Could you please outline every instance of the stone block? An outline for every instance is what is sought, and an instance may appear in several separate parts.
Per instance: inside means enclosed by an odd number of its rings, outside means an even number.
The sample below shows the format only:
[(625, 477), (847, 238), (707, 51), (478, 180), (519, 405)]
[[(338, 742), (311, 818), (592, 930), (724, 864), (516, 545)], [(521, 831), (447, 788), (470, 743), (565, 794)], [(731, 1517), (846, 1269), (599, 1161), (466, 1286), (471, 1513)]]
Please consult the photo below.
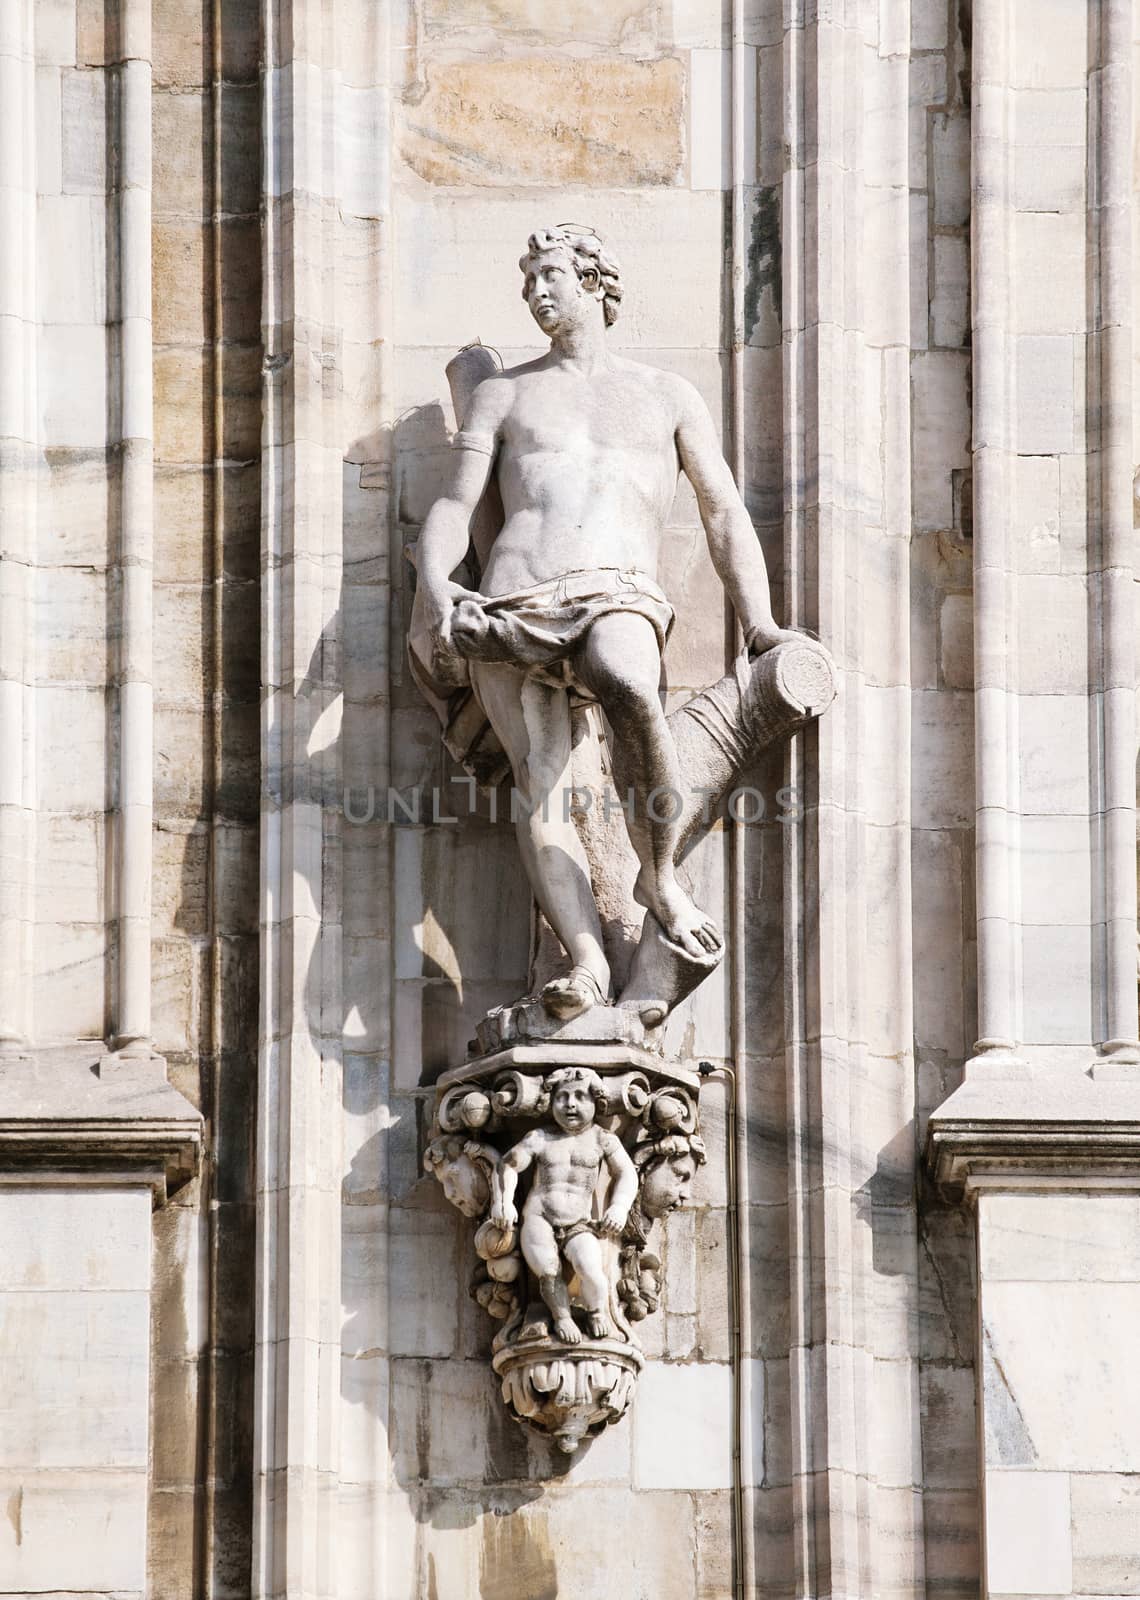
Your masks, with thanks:
[(75, 923), (101, 923), (107, 913), (107, 821), (102, 815), (73, 816), (58, 814), (41, 814), (36, 823), (35, 884), (35, 919), (41, 924), (48, 925), (57, 920)]
[[(36, 1036), (39, 1042), (83, 1038), (102, 1038), (107, 1025), (105, 987), (108, 935), (103, 925), (67, 924), (57, 923), (48, 924), (37, 941), (37, 966), (33, 994)], [(50, 939), (42, 936), (50, 928)]]
[(914, 51), (944, 51), (948, 41), (947, 16), (947, 6), (940, 0), (914, 0), (910, 12), (910, 24), (911, 46)]
[(1140, 1594), (1140, 1483), (1134, 1478), (1113, 1474), (1089, 1473), (1071, 1477), (1073, 1564), (1073, 1586), (1083, 1594), (1120, 1597)]
[(106, 73), (96, 70), (64, 70), (61, 76), (62, 134), (62, 186), (65, 193), (104, 195), (107, 185), (107, 174)]
[(933, 169), (933, 219), (936, 226), (964, 227), (968, 224), (970, 215), (970, 124), (967, 116), (939, 112), (932, 117), (931, 138)]
[(107, 775), (106, 728), (106, 692), (101, 688), (74, 686), (43, 686), (37, 690), (37, 793), (41, 810), (73, 814), (102, 812), (105, 808)]
[(1140, 1197), (1122, 1192), (1117, 1195), (1057, 1192), (1031, 1195), (997, 1194), (984, 1198), (979, 1239), (979, 1259), (982, 1282), (1140, 1282)]
[(1080, 333), (1086, 325), (1086, 218), (1083, 210), (1066, 213), (1027, 212), (1017, 214), (1014, 226), (1012, 311), (1014, 332), (1030, 334)]
[(1013, 535), (1018, 569), (1024, 572), (1058, 572), (1061, 568), (1061, 540), (1059, 490), (1059, 465), (1057, 456), (1017, 456), (1013, 461), (1012, 508)]
[(168, 702), (181, 702), (201, 706), (207, 690), (204, 655), (210, 643), (207, 633), (212, 621), (209, 609), (213, 598), (208, 589), (195, 585), (157, 584), (154, 589), (154, 645), (153, 668), (156, 695)]
[(1084, 87), (1089, 64), (1088, 26), (1085, 9), (1066, 0), (1016, 0), (1013, 10), (1010, 59), (1012, 83), (1018, 88)]
[(913, 388), (913, 516), (918, 527), (947, 530), (954, 526), (953, 471), (969, 466), (971, 437), (967, 354), (932, 351), (915, 353), (911, 365)]
[(208, 337), (209, 299), (207, 292), (207, 251), (210, 241), (206, 227), (200, 222), (181, 219), (177, 221), (155, 220), (152, 229), (152, 279), (153, 333), (156, 344), (201, 345)]
[(102, 447), (109, 441), (109, 396), (118, 382), (118, 354), (110, 345), (105, 327), (93, 325), (41, 327), (37, 341), (37, 379), (42, 427), (42, 441), (45, 447)]
[(1092, 887), (1088, 843), (1088, 820), (1080, 816), (1048, 816), (1026, 815), (1021, 818), (1021, 921), (1033, 925), (1065, 925), (1088, 928), (1092, 921)]
[(194, 90), (179, 93), (165, 92), (155, 94), (153, 101), (153, 205), (156, 222), (173, 217), (200, 218), (205, 217), (212, 166), (209, 156), (211, 145), (210, 103), (203, 91)]
[(1078, 694), (1022, 695), (1019, 706), (1022, 762), (1021, 766), (1022, 810), (1037, 815), (1083, 815), (1088, 803), (1089, 744), (1087, 701)]
[(975, 1396), (976, 1380), (972, 1367), (924, 1365), (921, 1374), (921, 1403), (923, 1482), (928, 1489), (971, 1489), (977, 1478), (977, 1426)]
[(934, 263), (933, 272), (933, 293), (931, 301), (932, 341), (937, 346), (957, 348), (967, 344), (970, 330), (970, 269), (968, 243), (963, 236), (936, 235), (933, 240)]
[(148, 1189), (126, 1190), (2, 1186), (0, 1190), (0, 1208), (6, 1244), (0, 1268), (0, 1294), (29, 1290), (41, 1295), (58, 1292), (112, 1291), (125, 1299), (150, 1291), (150, 1195)]
[[(1133, 1354), (1135, 1318), (1140, 1306), (1140, 1283), (1001, 1282), (983, 1286), (983, 1318), (995, 1369), (1015, 1411), (1033, 1466), (1043, 1473), (1138, 1471), (1140, 1445), (1130, 1421), (1140, 1389), (1140, 1375)], [(1001, 1461), (1000, 1419), (987, 1393), (985, 1421), (988, 1457)]]
[(0, 1473), (0, 1500), (9, 1510), (0, 1524), (0, 1592), (21, 1596), (37, 1594), (60, 1595), (123, 1592), (133, 1599), (142, 1595), (145, 1582), (147, 1535), (147, 1478), (145, 1470), (22, 1474), (6, 1470)]
[(37, 310), (40, 321), (47, 324), (96, 324), (104, 322), (107, 312), (106, 204), (101, 196), (48, 194), (40, 196), (37, 208)]
[(34, 31), (36, 60), (38, 65), (74, 65), (76, 61), (77, 31), (76, 12), (76, 0), (39, 0), (36, 6)]
[(397, 1359), (391, 1363), (391, 1442), (394, 1472), (398, 1483), (427, 1482), (434, 1487), (462, 1483), (482, 1484), (487, 1478), (488, 1436), (492, 1421), (492, 1407), (498, 1407), (495, 1378), (483, 1361), (441, 1361)]
[[(728, 50), (716, 49), (692, 49), (689, 58), (689, 133), (690, 187), (695, 190), (723, 190), (731, 185), (731, 55)], [(754, 150), (752, 163), (745, 160), (744, 171), (754, 170)], [(753, 135), (755, 128), (755, 108), (750, 119)], [(745, 83), (749, 82), (748, 61), (745, 65)], [(746, 106), (746, 127), (749, 119)], [(750, 78), (754, 84), (754, 70)]]
[[(457, 1257), (458, 1224), (453, 1215), (420, 1208), (394, 1207), (390, 1213), (388, 1267), (391, 1283), (401, 1286), (388, 1302), (389, 1348), (394, 1355), (425, 1357), (451, 1355), (455, 1349), (457, 1325), (456, 1297), (467, 1292), (457, 1262), (468, 1259), (467, 1248)], [(423, 1180), (436, 1188), (434, 1178)]]
[[(58, 195), (62, 186), (62, 93), (60, 72), (54, 67), (40, 67), (36, 73), (35, 102), (35, 156), (36, 190), (41, 204), (44, 197)], [(37, 259), (37, 275), (45, 265), (40, 255)]]
[(1013, 96), (1015, 134), (1013, 156), (1014, 161), (1013, 202), (1020, 212), (1083, 212), (1086, 193), (1086, 136), (1087, 104), (1084, 86), (1065, 89), (1017, 91)]
[(1017, 400), (1015, 431), (1018, 452), (1023, 455), (1047, 455), (1070, 451), (1074, 448), (1075, 434), (1074, 398), (1076, 382), (1074, 340), (1068, 336), (1022, 334), (1013, 341)]
[(154, 1044), (160, 1052), (183, 1052), (198, 1048), (200, 1015), (203, 998), (200, 992), (200, 974), (198, 952), (186, 939), (152, 940), (151, 995)]
[(975, 1488), (965, 1490), (927, 1490), (923, 1497), (923, 1519), (925, 1576), (928, 1593), (937, 1594), (948, 1600), (975, 1600), (981, 1591), (978, 1496)]
[(523, 59), (449, 61), (437, 58), (426, 70), (426, 91), (418, 101), (400, 108), (400, 150), (404, 164), (429, 184), (492, 186), (589, 184), (596, 187), (674, 184), (683, 160), (684, 73), (680, 60), (668, 57), (652, 60), (595, 57), (589, 60), (531, 55)]
[(639, 1489), (692, 1490), (730, 1488), (732, 1483), (731, 1440), (732, 1373), (729, 1365), (721, 1363), (669, 1363), (650, 1361), (640, 1377), (633, 1413), (635, 1486)]
[(971, 826), (974, 818), (974, 727), (972, 695), (965, 691), (922, 691), (912, 695), (912, 736), (915, 767), (927, 774), (921, 789), (914, 797), (914, 824), (921, 828), (961, 828)]
[(1022, 926), (1021, 947), (1024, 976), (1023, 1011), (1023, 1037), (1027, 1043), (1083, 1045), (1092, 1039), (1094, 1022), (1092, 991), (1092, 960), (1088, 928)]
[(1051, 1472), (993, 1471), (987, 1471), (985, 1485), (987, 1590), (990, 1595), (1067, 1595), (1072, 1592), (1073, 1574), (1069, 1476)]
[(909, 158), (909, 186), (912, 191), (926, 190), (929, 182), (928, 164), (931, 109), (944, 106), (947, 96), (947, 67), (945, 58), (940, 55), (920, 55), (911, 59), (908, 78), (909, 120), (908, 140)]
[[(518, 862), (514, 831), (508, 824), (476, 829), (457, 822), (450, 826), (398, 829), (395, 836), (395, 895), (406, 911), (395, 938), (395, 977), (442, 977), (457, 985), (479, 980), (508, 979), (527, 970), (529, 951), (529, 891)], [(485, 912), (492, 886), (496, 915), (494, 929), (488, 927)], [(455, 797), (462, 803), (463, 790)]]
[(962, 1057), (967, 1044), (962, 996), (964, 920), (962, 835), (956, 830), (915, 829), (911, 843), (914, 883), (921, 886), (921, 915), (915, 918), (914, 932), (914, 1036), (919, 1046), (946, 1052), (952, 1057)]
[(940, 660), (942, 678), (947, 687), (954, 689), (972, 689), (974, 685), (974, 624), (972, 595), (950, 594), (943, 600), (939, 616)]

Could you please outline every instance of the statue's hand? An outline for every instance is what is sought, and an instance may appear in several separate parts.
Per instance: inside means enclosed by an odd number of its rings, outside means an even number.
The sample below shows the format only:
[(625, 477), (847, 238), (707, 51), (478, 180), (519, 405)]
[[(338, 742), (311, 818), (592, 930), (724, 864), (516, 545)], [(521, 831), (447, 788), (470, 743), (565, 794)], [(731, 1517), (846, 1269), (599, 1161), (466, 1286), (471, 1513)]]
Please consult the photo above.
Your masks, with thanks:
[(468, 591), (461, 591), (455, 600), (451, 616), (451, 635), (452, 647), (465, 657), (480, 658), (490, 630), (490, 624), (483, 606), (484, 596), (472, 594)]
[(615, 1237), (620, 1236), (628, 1219), (628, 1207), (612, 1206), (606, 1210), (601, 1220), (600, 1227), (601, 1233), (608, 1237)]
[(516, 1227), (518, 1219), (517, 1210), (513, 1204), (505, 1203), (492, 1209), (489, 1220), (498, 1228), (505, 1232)]
[(801, 639), (805, 637), (799, 631), (779, 628), (772, 618), (764, 622), (756, 624), (746, 632), (746, 645), (749, 656), (755, 658), (782, 643)]

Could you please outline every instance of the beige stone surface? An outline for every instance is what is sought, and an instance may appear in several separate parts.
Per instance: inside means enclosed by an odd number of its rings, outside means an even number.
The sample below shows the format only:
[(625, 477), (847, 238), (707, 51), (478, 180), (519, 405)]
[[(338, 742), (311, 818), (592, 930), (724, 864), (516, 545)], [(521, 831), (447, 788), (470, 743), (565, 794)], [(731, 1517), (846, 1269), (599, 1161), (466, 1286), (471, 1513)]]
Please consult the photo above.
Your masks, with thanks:
[(684, 74), (680, 60), (669, 57), (656, 61), (594, 59), (587, 62), (529, 56), (525, 59), (434, 63), (426, 71), (426, 93), (401, 109), (401, 155), (411, 170), (429, 183), (441, 185), (508, 186), (519, 184), (651, 185), (672, 183), (678, 178), (683, 158)]

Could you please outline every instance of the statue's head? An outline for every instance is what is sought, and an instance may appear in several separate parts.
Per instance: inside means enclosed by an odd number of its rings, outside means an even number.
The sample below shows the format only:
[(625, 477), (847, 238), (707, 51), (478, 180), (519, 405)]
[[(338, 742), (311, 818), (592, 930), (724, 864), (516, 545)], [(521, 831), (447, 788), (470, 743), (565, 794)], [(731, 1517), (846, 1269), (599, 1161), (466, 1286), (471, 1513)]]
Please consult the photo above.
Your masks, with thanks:
[(519, 263), (524, 279), (522, 294), (542, 332), (552, 337), (563, 326), (578, 324), (601, 309), (606, 327), (615, 322), (622, 294), (619, 263), (598, 235), (583, 225), (561, 224), (532, 233)]
[(697, 1136), (675, 1134), (641, 1146), (634, 1152), (634, 1160), (640, 1171), (639, 1202), (643, 1214), (650, 1219), (661, 1218), (689, 1200), (692, 1185), (698, 1168), (707, 1159), (703, 1141)]
[(490, 1170), (494, 1154), (486, 1147), (457, 1135), (444, 1135), (432, 1140), (424, 1154), (424, 1168), (438, 1179), (449, 1202), (468, 1217), (479, 1217), (490, 1203)]
[(590, 1069), (570, 1067), (558, 1070), (547, 1077), (546, 1086), (550, 1096), (550, 1110), (554, 1120), (562, 1130), (571, 1133), (581, 1132), (594, 1122), (599, 1105), (605, 1100), (604, 1086), (598, 1075)]

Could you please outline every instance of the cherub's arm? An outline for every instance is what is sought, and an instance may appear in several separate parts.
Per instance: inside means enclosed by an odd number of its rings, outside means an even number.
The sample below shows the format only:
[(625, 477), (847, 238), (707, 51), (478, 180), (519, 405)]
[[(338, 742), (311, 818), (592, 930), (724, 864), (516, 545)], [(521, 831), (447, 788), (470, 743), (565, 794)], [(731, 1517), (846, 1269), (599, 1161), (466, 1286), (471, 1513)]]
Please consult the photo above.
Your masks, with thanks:
[(603, 1157), (614, 1183), (610, 1201), (602, 1220), (602, 1231), (611, 1235), (619, 1235), (626, 1224), (630, 1210), (638, 1192), (638, 1175), (632, 1160), (619, 1139), (613, 1134), (604, 1131), (601, 1136)]
[(676, 393), (678, 414), (675, 438), (681, 466), (694, 488), (713, 564), (730, 598), (750, 650), (756, 654), (793, 635), (777, 627), (772, 613), (769, 581), (763, 554), (750, 518), (722, 452), (710, 414), (702, 398), (689, 383), (677, 379)]
[(508, 1152), (492, 1175), (492, 1196), (491, 1219), (496, 1226), (506, 1229), (517, 1225), (518, 1216), (514, 1201), (519, 1175), (529, 1167), (541, 1148), (542, 1137), (541, 1130), (534, 1130)]

